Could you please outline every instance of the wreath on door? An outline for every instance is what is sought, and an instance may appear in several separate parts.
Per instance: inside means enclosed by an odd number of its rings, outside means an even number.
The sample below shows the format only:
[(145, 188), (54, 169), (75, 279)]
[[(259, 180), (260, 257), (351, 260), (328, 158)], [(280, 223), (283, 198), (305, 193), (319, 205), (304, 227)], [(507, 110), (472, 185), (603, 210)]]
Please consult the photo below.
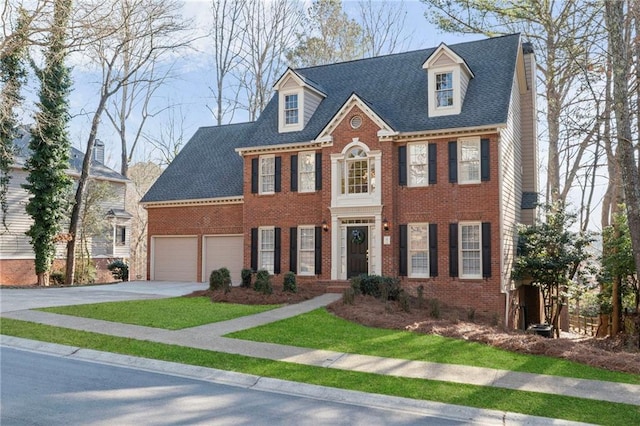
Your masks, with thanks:
[(365, 240), (365, 236), (364, 232), (361, 231), (363, 230), (356, 229), (351, 231), (351, 239), (352, 243), (357, 244), (362, 244)]

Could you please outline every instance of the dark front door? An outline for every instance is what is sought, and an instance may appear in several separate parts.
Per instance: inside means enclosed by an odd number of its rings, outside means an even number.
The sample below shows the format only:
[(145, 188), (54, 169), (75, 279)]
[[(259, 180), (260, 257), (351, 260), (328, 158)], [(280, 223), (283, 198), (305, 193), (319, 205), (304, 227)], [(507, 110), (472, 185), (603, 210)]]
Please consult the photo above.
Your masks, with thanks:
[(368, 274), (368, 249), (369, 245), (368, 238), (368, 228), (364, 226), (347, 227), (347, 279), (362, 274)]

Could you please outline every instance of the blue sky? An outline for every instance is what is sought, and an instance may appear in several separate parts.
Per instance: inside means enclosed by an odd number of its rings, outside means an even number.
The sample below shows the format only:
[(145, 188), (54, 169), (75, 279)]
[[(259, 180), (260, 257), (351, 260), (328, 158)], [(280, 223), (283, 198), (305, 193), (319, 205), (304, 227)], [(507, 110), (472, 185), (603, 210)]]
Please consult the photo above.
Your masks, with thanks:
[[(202, 39), (197, 44), (196, 49), (184, 53), (174, 65), (173, 70), (175, 77), (157, 92), (153, 100), (153, 108), (158, 111), (169, 105), (177, 105), (173, 116), (179, 120), (183, 120), (183, 136), (187, 141), (198, 127), (214, 125), (214, 120), (206, 105), (213, 105), (209, 86), (213, 84), (212, 63), (206, 40)], [(94, 82), (98, 80), (95, 74), (85, 71), (81, 65), (74, 67), (74, 88), (70, 98), (71, 107), (74, 115), (69, 129), (72, 143), (82, 151), (89, 131), (91, 115), (96, 103), (96, 94), (99, 86)], [(406, 51), (410, 50), (433, 47), (443, 42), (450, 44), (481, 38), (477, 36), (459, 36), (443, 33), (430, 24), (424, 15), (426, 8), (422, 3), (416, 0), (407, 0), (403, 2), (407, 10), (406, 29), (410, 37)], [(98, 136), (106, 145), (106, 162), (111, 167), (119, 169), (120, 148), (118, 139), (108, 118), (103, 117)], [(194, 19), (197, 32), (203, 33), (209, 24), (210, 0), (186, 0), (184, 6), (184, 16)], [(168, 113), (164, 112), (148, 122), (145, 128), (147, 133), (159, 132), (168, 122)], [(149, 144), (137, 147), (135, 160), (155, 159), (157, 154)], [(357, 7), (357, 1), (346, 1), (343, 6), (347, 12)], [(231, 122), (247, 121), (247, 115), (239, 111)], [(133, 121), (128, 128), (136, 128)]]

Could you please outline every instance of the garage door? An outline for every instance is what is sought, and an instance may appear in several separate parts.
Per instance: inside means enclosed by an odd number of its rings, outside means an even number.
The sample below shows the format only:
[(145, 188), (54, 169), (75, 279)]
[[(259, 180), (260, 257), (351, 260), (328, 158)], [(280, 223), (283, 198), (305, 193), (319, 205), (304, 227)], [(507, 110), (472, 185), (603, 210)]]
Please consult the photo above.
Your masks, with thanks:
[(152, 279), (162, 281), (184, 281), (195, 282), (197, 279), (197, 237), (153, 237), (153, 270)]
[(233, 284), (240, 284), (241, 280), (241, 271), (243, 267), (243, 235), (232, 235), (230, 236), (206, 236), (203, 245), (205, 250), (204, 257), (204, 266), (203, 280), (208, 280), (211, 271), (223, 267), (230, 269)]

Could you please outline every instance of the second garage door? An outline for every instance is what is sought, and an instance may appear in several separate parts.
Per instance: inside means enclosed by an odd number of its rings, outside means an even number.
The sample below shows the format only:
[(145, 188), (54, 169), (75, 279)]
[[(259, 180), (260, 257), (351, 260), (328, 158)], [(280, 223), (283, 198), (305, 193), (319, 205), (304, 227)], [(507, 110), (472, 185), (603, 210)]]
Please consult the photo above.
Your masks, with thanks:
[(152, 267), (153, 271), (152, 279), (162, 281), (184, 281), (195, 282), (197, 279), (197, 237), (153, 237), (153, 263)]
[(241, 271), (243, 267), (243, 235), (226, 235), (224, 236), (209, 236), (205, 237), (203, 246), (205, 251), (204, 256), (204, 262), (203, 280), (207, 281), (212, 270), (218, 269), (222, 267), (228, 268), (231, 273), (232, 283), (236, 285), (241, 283)]

